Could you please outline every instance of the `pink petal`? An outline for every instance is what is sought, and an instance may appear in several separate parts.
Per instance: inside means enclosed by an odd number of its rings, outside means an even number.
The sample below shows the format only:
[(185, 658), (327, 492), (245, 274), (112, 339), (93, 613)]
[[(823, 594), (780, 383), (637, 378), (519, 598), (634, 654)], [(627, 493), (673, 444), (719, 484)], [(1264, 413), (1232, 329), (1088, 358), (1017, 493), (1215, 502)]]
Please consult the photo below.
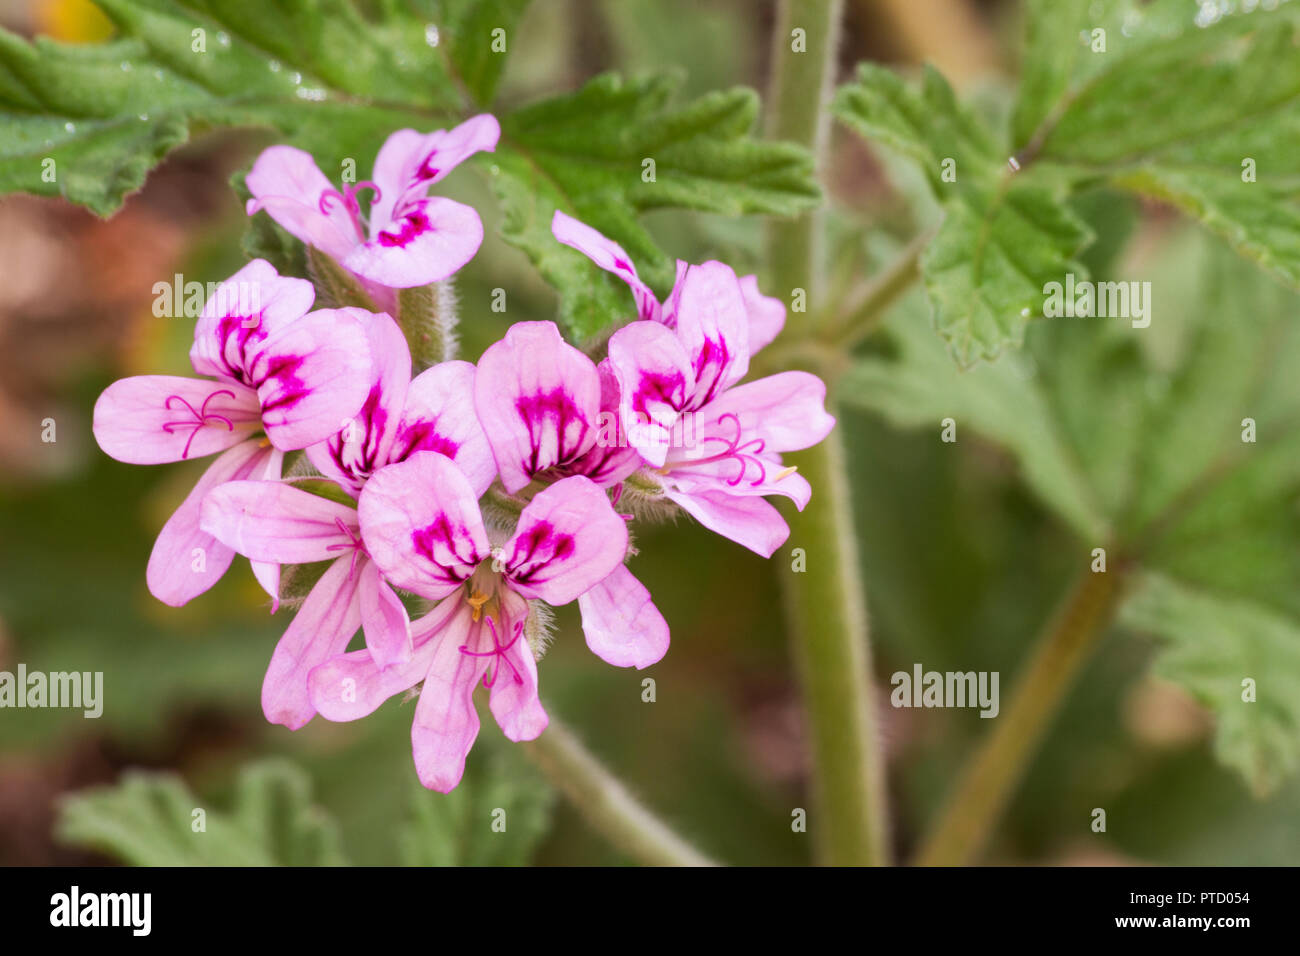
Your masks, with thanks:
[(353, 573), (351, 557), (342, 557), (331, 565), (309, 593), (275, 648), (262, 688), (262, 707), (267, 720), (297, 730), (316, 714), (309, 695), (308, 676), (314, 668), (344, 651), (361, 623), (361, 614), (356, 592), (360, 576)]
[(393, 450), (401, 416), (411, 382), (411, 360), (408, 344), (398, 324), (386, 312), (367, 316), (365, 323), (371, 363), (368, 393), (356, 416), (343, 422), (340, 428), (325, 441), (307, 448), (307, 457), (322, 474), (336, 481), (355, 497), (373, 472), (401, 456), (394, 456)]
[(499, 139), (500, 129), (498, 121), (490, 114), (480, 114), (467, 120), (450, 130), (436, 130), (425, 138), (420, 178), (428, 184), (436, 183), (469, 157), (479, 152), (494, 152)]
[(514, 535), (502, 549), (504, 571), (513, 589), (526, 597), (539, 598), (555, 606), (567, 604), (608, 576), (623, 561), (627, 548), (628, 536), (625, 522), (616, 514), (604, 492), (586, 477), (574, 476), (559, 481), (537, 494), (523, 510)]
[(199, 374), (210, 375), (256, 387), (250, 373), (250, 365), (260, 343), (269, 336), (302, 317), (311, 309), (315, 296), (313, 285), (306, 280), (280, 276), (267, 260), (255, 259), (217, 287), (207, 300), (195, 328), (194, 342), (190, 354), (192, 365)]
[(684, 493), (670, 489), (665, 489), (665, 494), (709, 529), (748, 548), (763, 557), (770, 557), (788, 538), (789, 528), (775, 507), (760, 497), (730, 495), (717, 491)]
[(284, 483), (261, 481), (229, 481), (209, 493), (202, 506), (201, 528), (237, 552), (253, 560), (278, 564), (304, 564), (350, 555), (359, 539), (358, 517), (355, 509)]
[(343, 266), (365, 279), (395, 288), (418, 287), (442, 280), (455, 273), (473, 258), (482, 243), (483, 227), (477, 212), (469, 206), (441, 196), (409, 202), (399, 208), (397, 219), (372, 219), (372, 237), (352, 250), (343, 260)]
[(640, 279), (630, 258), (620, 246), (591, 227), (557, 210), (552, 219), (552, 233), (557, 240), (583, 253), (599, 267), (622, 278), (631, 288), (639, 319), (656, 321), (660, 319), (660, 305), (652, 290)]
[(553, 322), (521, 322), (511, 326), (503, 340), (489, 347), (480, 360), (475, 382), (474, 403), (507, 491), (514, 492), (526, 486), (533, 477), (554, 466), (575, 462), (594, 445), (601, 387), (596, 367), (586, 355), (564, 342)]
[(321, 195), (336, 193), (335, 187), (318, 168), (310, 154), (292, 147), (280, 145), (263, 150), (244, 180), (252, 196), (247, 205), (248, 216), (263, 209), (283, 228), (301, 241), (341, 260), (361, 238), (342, 201), (336, 198), (326, 201), (327, 212), (322, 213)]
[[(279, 608), (280, 564), (250, 560), (250, 567), (256, 579), (272, 600), (271, 612), (275, 613)], [(250, 473), (246, 478), (256, 481), (278, 481), (282, 475), (283, 453), (276, 449), (272, 449), (272, 454), (265, 457), (266, 464)]]
[(173, 376), (151, 375), (120, 379), (108, 387), (97, 400), (93, 415), (93, 432), (103, 452), (118, 460), (133, 464), (155, 464), (202, 457), (236, 446), (260, 429), (260, 411), (255, 393), (237, 384)]
[(389, 697), (407, 690), (424, 680), (438, 646), (438, 640), (444, 629), (452, 633), (451, 639), (458, 645), (464, 642), (470, 626), (471, 608), (457, 595), (439, 604), (423, 618), (410, 626), (416, 636), (414, 648), (410, 659), (381, 668), (376, 666), (369, 650), (364, 649), (335, 656), (313, 669), (308, 680), (312, 704), (322, 716), (331, 721), (350, 721), (366, 716), (374, 711)]
[(432, 599), (444, 598), (468, 578), (490, 548), (473, 488), (451, 459), (435, 452), (422, 451), (403, 462), (392, 464), (376, 472), (363, 489), (358, 509), (366, 549), (392, 584)]
[(476, 495), (482, 495), (495, 479), (497, 472), (489, 444), (475, 411), (473, 402), (475, 369), (471, 362), (447, 361), (425, 370), (411, 384), (397, 433), (391, 460), (402, 460), (419, 451), (436, 451), (453, 460), (470, 482)]
[(782, 329), (786, 318), (786, 307), (780, 299), (763, 295), (759, 290), (757, 276), (750, 275), (739, 278), (743, 299), (748, 318), (749, 336), (749, 354), (752, 356), (775, 339)]
[(371, 358), (366, 329), (372, 314), (355, 308), (317, 310), (273, 333), (259, 345), (248, 369), (262, 406), (262, 422), (272, 443), (282, 450), (302, 449), (331, 437), (357, 416), (370, 390)]
[[(371, 217), (373, 221), (390, 222), (394, 208), (407, 197), (411, 190), (420, 185), (417, 174), (422, 160), (421, 148), (425, 140), (425, 135), (413, 129), (408, 128), (395, 131), (385, 140), (378, 153), (374, 167), (373, 178), (378, 192), (371, 204)], [(414, 198), (421, 198), (425, 193), (421, 192)]]
[(695, 387), (694, 374), (689, 356), (683, 348), (676, 333), (657, 322), (642, 321), (631, 323), (616, 332), (609, 341), (609, 360), (620, 387), (621, 397), (620, 411), (629, 442), (652, 464), (661, 467), (672, 443), (673, 430)]
[[(549, 719), (538, 697), (538, 676), (535, 658), (526, 636), (522, 633), (528, 611), (527, 604), (516, 595), (508, 592), (502, 597), (497, 636), (500, 650), (493, 661), (489, 707), (504, 735), (512, 741), (534, 740), (546, 729)], [(484, 618), (487, 627), (479, 627), (480, 651), (493, 651), (491, 618)]]
[(240, 479), (267, 466), (267, 460), (276, 457), (278, 453), (256, 441), (246, 441), (230, 449), (214, 460), (187, 497), (162, 528), (149, 559), (146, 578), (150, 592), (166, 604), (177, 607), (209, 589), (223, 575), (233, 559), (234, 551), (200, 529), (201, 505), (207, 495), (226, 481)]
[(835, 418), (825, 411), (826, 386), (819, 377), (803, 371), (787, 371), (733, 387), (698, 413), (705, 422), (715, 422), (724, 416), (733, 415), (739, 422), (745, 440), (763, 440), (766, 453), (798, 450), (812, 446), (823, 440), (835, 425)]
[(619, 386), (610, 361), (606, 358), (597, 366), (601, 387), (600, 411), (597, 418), (596, 441), (576, 462), (565, 468), (566, 473), (584, 475), (604, 489), (620, 483), (639, 468), (643, 462), (641, 455), (629, 441), (621, 418)]
[(411, 627), (408, 614), (399, 597), (384, 580), (377, 566), (373, 561), (362, 559), (357, 568), (360, 579), (358, 590), (362, 625), (367, 647), (376, 666), (383, 668), (409, 660), (412, 653)]
[(716, 461), (700, 466), (668, 461), (665, 485), (685, 494), (694, 495), (704, 492), (714, 492), (736, 497), (782, 495), (794, 502), (798, 510), (802, 511), (811, 499), (811, 484), (793, 469), (785, 468), (777, 456), (760, 459), (757, 465), (753, 460), (746, 462), (744, 471), (740, 471), (740, 464), (735, 459)]
[(425, 787), (445, 793), (454, 789), (463, 775), (465, 759), (478, 733), (479, 721), (472, 699), (474, 688), (487, 669), (490, 658), (473, 656), (462, 652), (460, 647), (478, 643), (476, 632), (483, 624), (468, 624), (468, 615), (456, 618), (456, 622), (467, 626), (464, 632), (450, 626), (429, 643), (433, 653), (416, 710), (412, 730), (413, 756), (419, 779)]
[(690, 408), (700, 408), (744, 376), (748, 369), (750, 349), (748, 341), (749, 321), (740, 285), (733, 270), (722, 263), (711, 261), (688, 269), (678, 287), (680, 294), (676, 312), (677, 335), (691, 362), (695, 383), (690, 402)]
[(598, 656), (614, 666), (644, 668), (661, 660), (669, 648), (669, 629), (666, 621), (653, 603), (650, 592), (624, 565), (619, 565), (611, 574), (578, 598), (587, 645)]

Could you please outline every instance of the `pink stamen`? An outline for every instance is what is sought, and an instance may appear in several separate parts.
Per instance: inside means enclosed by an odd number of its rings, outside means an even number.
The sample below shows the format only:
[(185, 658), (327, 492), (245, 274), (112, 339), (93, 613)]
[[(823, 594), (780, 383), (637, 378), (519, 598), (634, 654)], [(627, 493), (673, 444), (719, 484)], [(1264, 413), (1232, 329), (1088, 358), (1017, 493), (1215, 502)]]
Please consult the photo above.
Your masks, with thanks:
[(184, 427), (193, 427), (182, 453), (182, 459), (187, 459), (193, 441), (199, 430), (208, 424), (210, 420), (224, 424), (229, 432), (233, 432), (233, 421), (226, 416), (207, 412), (208, 403), (218, 395), (228, 395), (232, 400), (236, 398), (235, 393), (225, 388), (212, 392), (207, 397), (198, 411), (183, 397), (175, 394), (167, 396), (163, 407), (173, 411), (173, 400), (180, 402), (193, 417), (193, 421), (186, 420), (163, 423), (161, 427), (165, 433), (172, 434), (175, 428)]
[[(726, 450), (706, 458), (691, 460), (673, 466), (673, 470), (679, 471), (724, 460), (735, 459), (740, 465), (740, 471), (734, 478), (727, 481), (728, 486), (736, 486), (743, 480), (751, 463), (759, 470), (758, 478), (750, 482), (751, 486), (758, 486), (766, 482), (766, 471), (764, 463), (758, 457), (765, 449), (765, 439), (753, 439), (740, 445), (742, 428), (737, 415), (733, 413), (725, 413), (716, 420), (719, 425), (724, 419), (731, 419), (735, 427), (735, 435), (730, 438), (715, 436), (705, 437), (706, 442), (719, 442), (727, 446)], [(746, 451), (752, 447), (753, 452)]]
[(373, 181), (362, 181), (351, 185), (345, 184), (343, 192), (330, 188), (322, 191), (318, 200), (318, 208), (323, 215), (328, 215), (335, 201), (342, 204), (359, 236), (364, 236), (362, 225), (365, 221), (360, 212), (360, 207), (356, 196), (362, 189), (370, 189), (373, 193), (372, 203), (382, 198), (382, 191)]
[(352, 549), (353, 553), (348, 576), (350, 580), (355, 573), (357, 562), (361, 555), (369, 556), (361, 539), (340, 517), (335, 517), (335, 523), (340, 531), (350, 539), (348, 544), (336, 544), (327, 546), (326, 551), (331, 551)]
[[(492, 635), (493, 649), (488, 651), (478, 652), (470, 650), (467, 645), (461, 645), (458, 649), (462, 653), (472, 657), (500, 657), (512, 671), (515, 683), (522, 684), (523, 679), (518, 670), (505, 654), (519, 639), (523, 632), (524, 622), (520, 621), (515, 624), (514, 635), (509, 643), (503, 646), (499, 642), (498, 634), (493, 619), (489, 616), (486, 620)], [(485, 673), (483, 686), (489, 688), (493, 686), (501, 668), (499, 664), (493, 669), (489, 664), (489, 671)]]

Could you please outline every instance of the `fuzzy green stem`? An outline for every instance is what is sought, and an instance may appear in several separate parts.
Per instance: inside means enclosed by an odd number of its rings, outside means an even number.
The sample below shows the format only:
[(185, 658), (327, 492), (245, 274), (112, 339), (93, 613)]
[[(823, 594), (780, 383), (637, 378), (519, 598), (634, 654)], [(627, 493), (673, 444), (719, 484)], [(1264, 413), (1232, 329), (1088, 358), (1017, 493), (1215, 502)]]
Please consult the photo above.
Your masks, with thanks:
[(1030, 661), (1023, 670), (1011, 703), (996, 720), (996, 726), (968, 765), (933, 830), (914, 861), (920, 865), (960, 865), (970, 862), (982, 849), (1078, 673), (1106, 627), (1120, 598), (1121, 572), (1114, 570), (1101, 573), (1086, 572), (1073, 588), (1042, 635)]
[[(836, 865), (875, 865), (888, 863), (885, 787), (874, 720), (867, 619), (843, 448), (837, 431), (816, 447), (787, 456), (815, 488), (812, 501), (802, 513), (791, 515), (789, 546), (805, 550), (807, 571), (781, 573), (793, 656), (801, 685), (813, 759), (814, 831), (818, 861)], [(770, 136), (808, 146), (820, 170), (829, 121), (828, 104), (842, 7), (838, 0), (782, 0), (773, 39), (773, 75), (769, 94)], [(822, 314), (819, 239), (823, 230), (819, 211), (793, 219), (773, 222), (767, 237), (768, 264), (775, 292), (785, 297), (802, 287), (812, 309), (791, 315), (785, 335), (795, 342), (813, 338), (810, 316)], [(791, 48), (798, 29), (807, 46), (801, 53)]]
[(525, 746), (530, 755), (551, 781), (582, 813), (586, 821), (630, 857), (644, 864), (660, 866), (711, 866), (716, 865), (670, 829), (634, 797), (621, 782), (611, 775), (566, 727), (552, 716), (548, 727), (539, 738)]

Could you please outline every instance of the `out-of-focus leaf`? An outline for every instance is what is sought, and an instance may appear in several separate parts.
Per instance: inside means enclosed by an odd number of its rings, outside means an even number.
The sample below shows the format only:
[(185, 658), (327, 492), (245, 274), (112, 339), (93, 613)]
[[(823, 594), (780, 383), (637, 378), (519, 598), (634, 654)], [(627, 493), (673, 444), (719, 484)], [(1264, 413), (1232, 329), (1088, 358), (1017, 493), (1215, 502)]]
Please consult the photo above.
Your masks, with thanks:
[(300, 769), (282, 760), (268, 760), (250, 766), (241, 771), (234, 804), (229, 813), (211, 810), (174, 774), (128, 772), (118, 785), (85, 790), (62, 799), (56, 831), (61, 840), (99, 850), (134, 865), (151, 866), (300, 866), (344, 864), (335, 823), (311, 804), (310, 781)]
[[(1300, 286), (1300, 167), (1293, 144), (1300, 135), (1300, 15), (1288, 5), (1238, 4), (1227, 10), (1216, 4), (1192, 4), (1176, 0), (1033, 0), (1028, 4), (1027, 43), (1021, 94), (1013, 124), (1013, 148), (1023, 161), (1055, 167), (1052, 172), (1078, 182), (1103, 179), (1129, 190), (1170, 202), (1227, 240), (1232, 247), (1293, 286)], [(1098, 31), (1104, 31), (1105, 52), (1094, 52)]]
[[(1218, 721), (1215, 748), (1221, 761), (1239, 771), (1260, 794), (1272, 793), (1300, 762), (1300, 623), (1256, 602), (1216, 594), (1183, 584), (1160, 573), (1144, 576), (1122, 610), (1121, 621), (1129, 628), (1159, 636), (1166, 641), (1166, 651), (1156, 660), (1155, 673), (1182, 685), (1215, 713)], [(1254, 695), (1247, 694), (1245, 680), (1253, 681)]]
[[(1106, 547), (1110, 574), (1134, 564), (1143, 569), (1124, 620), (1165, 639), (1168, 657), (1156, 666), (1212, 706), (1221, 721), (1217, 752), (1264, 793), (1300, 761), (1294, 688), (1300, 681), (1300, 658), (1292, 638), (1300, 628), (1300, 511), (1300, 394), (1285, 370), (1300, 364), (1300, 329), (1293, 320), (1297, 300), (1221, 249), (1175, 244), (1172, 257), (1153, 271), (1151, 301), (1173, 300), (1189, 275), (1198, 279), (1194, 303), (1183, 312), (1153, 308), (1153, 326), (1141, 330), (1120, 319), (1057, 319), (1034, 324), (1025, 352), (965, 372), (953, 369), (915, 307), (899, 309), (887, 326), (897, 354), (867, 358), (843, 382), (845, 399), (880, 412), (899, 425), (938, 428), (946, 416), (956, 420), (959, 442), (973, 431), (1009, 449), (1034, 492), (1082, 538), (1086, 549)], [(1241, 680), (1248, 677), (1270, 685), (1270, 705), (1241, 703)]]
[(438, 37), (448, 36), (449, 54), (456, 75), (476, 103), (485, 107), (491, 105), (511, 44), (516, 43), (515, 29), (530, 0), (445, 0), (442, 4), (446, 27), (438, 27)]
[(0, 192), (24, 191), (44, 195), (63, 195), (103, 216), (112, 213), (164, 155), (203, 128), (246, 126), (272, 128), (313, 154), (328, 175), (347, 157), (363, 166), (389, 132), (407, 125), (430, 127), (462, 105), (441, 51), (426, 41), (425, 23), (397, 4), (381, 4), (374, 20), (366, 20), (346, 0), (310, 0), (289, 4), (244, 0), (97, 0), (119, 30), (119, 39), (97, 46), (64, 45), (40, 38), (31, 43), (0, 30)]
[(400, 832), (401, 860), (409, 866), (476, 866), (523, 865), (529, 862), (537, 845), (549, 828), (555, 793), (540, 772), (511, 746), (496, 746), (469, 768), (460, 785), (448, 795), (431, 792), (415, 784), (411, 804), (411, 816)]
[(855, 81), (841, 88), (834, 103), (837, 117), (862, 135), (910, 159), (923, 173), (947, 215), (920, 264), (937, 326), (961, 364), (995, 357), (1008, 345), (1020, 345), (1026, 321), (1041, 314), (1046, 282), (1088, 278), (1077, 257), (1093, 237), (1065, 202), (1074, 191), (1106, 184), (1172, 203), (1228, 241), (1233, 248), (1296, 287), (1300, 284), (1300, 167), (1293, 144), (1300, 133), (1300, 16), (1291, 8), (1224, 11), (1179, 0), (1030, 0), (1021, 94), (1007, 135), (986, 128), (959, 106), (945, 80), (929, 68), (918, 92), (888, 69), (863, 63)]
[(493, 159), (496, 188), (504, 209), (503, 235), (527, 254), (545, 278), (561, 292), (561, 317), (576, 337), (589, 337), (634, 312), (624, 285), (592, 266), (581, 254), (558, 244), (551, 234), (551, 219), (557, 209), (573, 215), (620, 243), (635, 262), (643, 278), (662, 287), (672, 282), (673, 264), (634, 217), (642, 210), (673, 207), (735, 215), (751, 213), (790, 215), (812, 206), (819, 197), (808, 152), (793, 144), (758, 141), (750, 136), (757, 110), (757, 95), (743, 88), (711, 93), (680, 107), (669, 104), (679, 79), (665, 76), (626, 80), (610, 73), (591, 80), (578, 91), (532, 104), (503, 118), (503, 141)]
[(1016, 178), (991, 132), (959, 106), (949, 85), (938, 72), (927, 68), (920, 92), (913, 90), (891, 70), (871, 64), (861, 64), (856, 81), (840, 88), (835, 100), (835, 114), (857, 132), (910, 158), (920, 168), (947, 215), (923, 256), (921, 268), (937, 328), (962, 366), (998, 355), (1007, 345), (1020, 345), (1028, 318), (1041, 312), (1044, 285), (1068, 272), (1086, 278), (1086, 268), (1073, 257), (1092, 239), (1086, 225), (1066, 207), (1059, 192)]

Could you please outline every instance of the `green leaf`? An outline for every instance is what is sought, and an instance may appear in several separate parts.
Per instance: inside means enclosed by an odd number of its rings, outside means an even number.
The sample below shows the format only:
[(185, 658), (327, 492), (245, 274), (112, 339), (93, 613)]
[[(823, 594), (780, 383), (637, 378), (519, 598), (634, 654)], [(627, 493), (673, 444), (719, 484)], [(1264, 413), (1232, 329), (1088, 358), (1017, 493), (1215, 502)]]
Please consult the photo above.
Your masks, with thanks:
[[(1300, 761), (1295, 686), (1300, 680), (1300, 591), (1300, 509), (1300, 393), (1285, 370), (1300, 364), (1300, 327), (1293, 320), (1299, 301), (1217, 245), (1174, 241), (1150, 270), (1152, 323), (1145, 329), (1117, 319), (1053, 319), (1032, 324), (1024, 351), (963, 372), (950, 366), (940, 342), (925, 329), (923, 310), (915, 296), (885, 324), (891, 353), (864, 359), (841, 384), (845, 401), (880, 412), (899, 426), (932, 428), (937, 439), (942, 418), (955, 419), (959, 444), (977, 434), (1007, 449), (1037, 497), (1079, 535), (1081, 567), (1094, 547), (1107, 549), (1108, 574), (1136, 569), (1139, 582), (1121, 619), (1166, 640), (1157, 670), (1200, 696), (1220, 716), (1219, 754), (1264, 793)], [(1248, 676), (1270, 686), (1271, 701), (1240, 710), (1240, 680)]]
[[(1007, 346), (1020, 344), (1026, 320), (1040, 313), (1045, 282), (1088, 278), (1077, 257), (1092, 238), (1068, 205), (1075, 192), (1106, 184), (1171, 203), (1284, 281), (1300, 288), (1300, 162), (1293, 147), (1300, 129), (1300, 13), (1291, 8), (1222, 14), (1216, 6), (1173, 0), (1029, 0), (1021, 91), (1006, 136), (961, 109), (944, 79), (928, 68), (919, 92), (885, 68), (863, 63), (856, 81), (840, 89), (835, 100), (835, 115), (862, 135), (913, 161), (947, 214), (921, 265), (936, 324), (961, 364), (995, 357)], [(944, 181), (940, 172), (946, 160), (955, 162), (956, 181)]]
[(576, 337), (590, 337), (634, 312), (626, 287), (553, 239), (550, 221), (557, 208), (580, 219), (621, 244), (635, 262), (643, 278), (662, 289), (672, 282), (673, 264), (636, 220), (637, 212), (671, 206), (734, 216), (752, 213), (793, 215), (820, 200), (808, 152), (792, 144), (764, 142), (751, 138), (758, 105), (754, 92), (740, 88), (712, 93), (679, 107), (670, 104), (679, 80), (671, 75), (625, 80), (610, 73), (594, 78), (578, 91), (526, 106), (503, 119), (503, 140), (494, 158), (494, 183), (505, 214), (502, 232), (508, 241), (522, 249), (561, 295), (561, 317)]
[(1063, 202), (1059, 191), (1026, 180), (1007, 167), (1007, 152), (998, 148), (994, 135), (975, 117), (962, 109), (942, 75), (927, 68), (921, 91), (913, 90), (889, 69), (862, 63), (856, 81), (841, 88), (834, 101), (834, 113), (853, 130), (908, 157), (920, 168), (946, 216), (922, 258), (921, 268), (937, 328), (961, 365), (996, 357), (1007, 345), (1020, 345), (1027, 321), (1042, 310), (1043, 286), (1069, 272), (1086, 279), (1087, 269), (1074, 258), (1091, 240), (1091, 233)]
[[(1256, 603), (1201, 591), (1158, 573), (1144, 576), (1122, 609), (1121, 620), (1126, 627), (1163, 638), (1166, 647), (1156, 663), (1155, 673), (1183, 686), (1217, 715), (1216, 752), (1222, 762), (1238, 770), (1260, 797), (1273, 792), (1300, 764), (1300, 630), (1300, 623)], [(1254, 695), (1248, 694), (1246, 680), (1253, 682)]]
[(365, 20), (346, 0), (307, 0), (289, 5), (257, 0), (98, 0), (119, 31), (120, 39), (98, 46), (71, 46), (39, 38), (32, 43), (0, 30), (0, 192), (25, 191), (43, 195), (62, 195), (103, 215), (111, 214), (163, 156), (199, 130), (222, 127), (264, 127), (312, 152), (327, 175), (347, 157), (367, 163), (389, 131), (408, 125), (433, 126), (433, 117), (452, 115), (462, 105), (441, 52), (425, 42), (424, 23), (390, 3), (373, 20)]
[[(1024, 78), (1013, 124), (1014, 147), (1023, 160), (1051, 168), (1049, 174), (1073, 182), (1105, 181), (1134, 192), (1166, 201), (1204, 224), (1236, 249), (1291, 285), (1300, 287), (1300, 162), (1293, 147), (1300, 130), (1300, 14), (1290, 7), (1246, 9), (1240, 4), (1227, 14), (1210, 5), (1194, 6), (1173, 0), (1143, 3), (1134, 0), (1036, 0), (1029, 4)], [(1106, 30), (1106, 52), (1092, 52), (1092, 30)]]
[[(484, 107), (491, 106), (511, 45), (517, 41), (515, 29), (530, 0), (448, 0), (443, 5), (449, 37), (449, 55), (457, 76), (476, 104)], [(493, 50), (494, 39), (505, 45), (505, 50)], [(500, 30), (504, 33), (494, 36), (495, 30)]]
[(417, 785), (413, 787), (410, 818), (401, 830), (400, 845), (403, 864), (410, 866), (519, 866), (529, 863), (537, 845), (549, 829), (555, 793), (540, 772), (514, 746), (499, 746), (484, 754), (476, 754), (461, 784), (449, 794), (433, 793)]
[(311, 804), (310, 781), (304, 772), (283, 760), (267, 760), (244, 768), (239, 775), (232, 809), (227, 814), (209, 809), (176, 774), (127, 772), (117, 785), (81, 791), (62, 799), (55, 830), (60, 840), (98, 850), (136, 866), (311, 866), (344, 864), (335, 824)]

